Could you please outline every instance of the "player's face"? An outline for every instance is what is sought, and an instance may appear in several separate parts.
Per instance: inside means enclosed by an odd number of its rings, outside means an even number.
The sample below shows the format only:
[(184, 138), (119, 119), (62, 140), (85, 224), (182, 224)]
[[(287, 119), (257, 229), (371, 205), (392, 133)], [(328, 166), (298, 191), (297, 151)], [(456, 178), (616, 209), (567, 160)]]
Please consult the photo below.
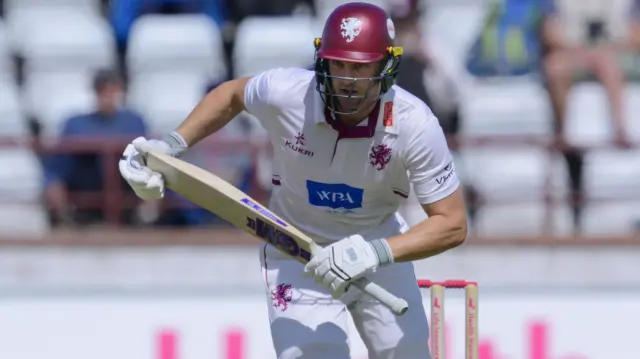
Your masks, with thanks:
[(365, 107), (362, 101), (366, 97), (365, 101), (374, 104), (377, 100), (377, 96), (380, 91), (380, 85), (379, 81), (374, 81), (368, 79), (379, 76), (380, 72), (380, 63), (358, 63), (329, 60), (329, 73), (340, 78), (331, 78), (333, 90), (336, 94), (340, 95), (337, 99), (338, 105), (342, 111), (349, 112)]

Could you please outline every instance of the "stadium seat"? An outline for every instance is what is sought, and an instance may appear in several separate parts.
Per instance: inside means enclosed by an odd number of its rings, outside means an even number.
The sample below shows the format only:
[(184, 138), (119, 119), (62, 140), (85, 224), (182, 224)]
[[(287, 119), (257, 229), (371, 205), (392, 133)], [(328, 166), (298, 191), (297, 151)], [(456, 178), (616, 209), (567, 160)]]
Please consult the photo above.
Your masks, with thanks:
[(13, 80), (0, 78), (0, 108), (0, 137), (25, 138), (29, 135), (27, 124), (22, 111), (19, 94), (19, 90), (17, 85)]
[(23, 104), (26, 113), (40, 121), (43, 126), (42, 136), (54, 138), (59, 134), (65, 121), (69, 116), (94, 110), (96, 105), (94, 93), (91, 86), (91, 75), (86, 73), (67, 72), (43, 73), (36, 72), (31, 74), (27, 77), (23, 90)]
[(470, 232), (476, 234), (480, 237), (503, 238), (507, 238), (517, 240), (518, 236), (530, 237), (548, 234), (556, 236), (566, 236), (571, 234), (572, 230), (572, 216), (570, 208), (564, 204), (553, 208), (551, 214), (551, 223), (550, 232), (545, 233), (545, 224), (547, 209), (544, 203), (540, 202), (533, 202), (531, 203), (508, 204), (483, 207), (478, 213), (476, 220)]
[(147, 122), (151, 133), (158, 135), (170, 132), (185, 119), (189, 113), (205, 95), (206, 85), (206, 79), (196, 73), (190, 73), (172, 72), (145, 76), (136, 78), (130, 85), (128, 97), (128, 104), (141, 113)]
[(640, 150), (635, 149), (631, 150), (625, 150), (609, 149), (607, 150), (596, 150), (587, 152), (585, 156), (585, 190), (588, 198), (598, 199), (603, 198), (616, 198), (625, 200), (635, 195), (640, 201), (640, 190), (637, 185), (640, 177)]
[[(638, 211), (640, 199), (640, 193), (634, 180), (640, 177), (640, 149), (625, 150), (596, 148), (586, 153), (584, 183), (587, 200), (583, 217), (584, 232), (591, 234), (621, 234), (628, 233), (631, 227), (640, 217)], [(587, 146), (591, 144), (604, 144), (611, 140), (612, 131), (609, 106), (604, 89), (598, 83), (581, 83), (574, 87), (571, 94), (566, 127), (568, 139), (574, 144)], [(637, 85), (628, 85), (627, 104), (627, 112), (630, 138), (640, 140), (640, 124), (635, 110), (640, 108), (637, 97), (639, 90)]]
[(26, 61), (26, 67), (25, 71), (46, 70), (54, 71), (68, 69), (75, 69), (76, 71), (93, 70), (99, 67), (110, 67), (116, 64), (116, 51), (114, 38), (108, 23), (102, 16), (81, 11), (74, 11), (64, 8), (43, 6), (27, 10), (21, 15), (22, 19), (14, 20), (10, 16), (8, 20), (13, 49), (24, 57)]
[(235, 76), (237, 77), (254, 75), (265, 70), (278, 67), (289, 67), (312, 68), (314, 55), (313, 39), (322, 35), (316, 30), (316, 22), (306, 17), (249, 17), (240, 22), (237, 29), (233, 57)]
[(570, 93), (567, 108), (565, 128), (567, 140), (572, 144), (580, 146), (587, 146), (593, 144), (600, 144), (611, 140), (612, 131), (608, 101), (604, 90), (600, 84), (596, 83), (579, 83), (574, 85)]
[(96, 16), (101, 16), (101, 0), (8, 0), (4, 0), (4, 13), (12, 35), (11, 37), (13, 49), (20, 49), (23, 34), (33, 25), (42, 21), (44, 13), (50, 12), (52, 18), (63, 12), (80, 12)]
[[(548, 154), (545, 150), (534, 147), (503, 148), (499, 147), (487, 147), (483, 148), (465, 148), (460, 151), (460, 164), (465, 170), (465, 181), (474, 185), (479, 192), (482, 199), (486, 200), (479, 212), (477, 230), (485, 234), (541, 234), (545, 210), (544, 199), (547, 180), (551, 186), (551, 195), (555, 198), (562, 198), (567, 195), (566, 176), (562, 160), (557, 156)], [(557, 223), (556, 231), (568, 229), (570, 221), (564, 219)], [(561, 214), (569, 211), (562, 205), (558, 210)], [(533, 219), (529, 223), (519, 223), (529, 216)]]
[(634, 83), (627, 83), (626, 109), (626, 113), (628, 124), (629, 135), (631, 139), (637, 143), (640, 143), (640, 117), (637, 116), (640, 112), (640, 84)]
[(19, 235), (38, 235), (45, 234), (49, 229), (46, 213), (39, 201), (40, 195), (42, 191), (43, 177), (41, 165), (36, 155), (28, 149), (20, 148), (0, 148), (0, 155), (0, 202), (0, 233), (9, 233)]
[(9, 37), (5, 22), (0, 18), (0, 80), (11, 79), (15, 78), (13, 72), (15, 69), (12, 62), (11, 51), (11, 45), (9, 41)]
[(544, 91), (537, 82), (529, 79), (497, 79), (495, 80), (478, 80), (463, 93), (463, 99), (461, 103), (461, 114), (462, 118), (461, 135), (465, 136), (492, 135), (522, 135), (545, 136), (552, 134), (552, 119), (549, 105)]
[(6, 14), (11, 15), (14, 13), (44, 6), (51, 6), (68, 8), (71, 10), (79, 10), (99, 14), (102, 8), (102, 0), (3, 0), (4, 4), (4, 10)]
[[(315, 0), (316, 11), (318, 15), (318, 19), (324, 22), (333, 9), (342, 4), (347, 3), (352, 1), (348, 0)], [(387, 0), (368, 0), (362, 2), (371, 3), (377, 5), (383, 8), (383, 9), (387, 9)]]
[(465, 178), (475, 185), (485, 198), (490, 199), (502, 200), (510, 198), (517, 198), (527, 200), (538, 200), (544, 195), (547, 174), (551, 174), (549, 179), (557, 196), (566, 193), (565, 180), (562, 162), (558, 156), (548, 154), (544, 149), (533, 147), (485, 147), (481, 148), (463, 148), (460, 152), (461, 162), (465, 169)]
[[(634, 179), (640, 178), (640, 149), (624, 150), (595, 148), (586, 153), (584, 183), (587, 202), (582, 216), (583, 230), (585, 235), (620, 235), (629, 234), (640, 218), (640, 192)], [(572, 88), (567, 111), (566, 135), (571, 144), (582, 146), (605, 145), (612, 139), (612, 125), (608, 100), (605, 91), (599, 83), (578, 83)], [(626, 113), (630, 138), (636, 141), (640, 140), (640, 121), (637, 116), (640, 106), (640, 86), (633, 84), (627, 84)]]
[(422, 27), (426, 42), (443, 64), (467, 72), (463, 67), (463, 63), (468, 51), (479, 31), (487, 12), (487, 5), (480, 2), (470, 1), (429, 1), (422, 23)]
[[(584, 235), (599, 236), (611, 236), (628, 235), (636, 231), (640, 222), (640, 200), (632, 200), (608, 202), (595, 202), (584, 207), (582, 221), (582, 230)], [(635, 198), (638, 199), (637, 192)]]
[(134, 79), (138, 76), (145, 76), (150, 73), (169, 72), (191, 72), (203, 77), (207, 80), (213, 81), (226, 79), (227, 73), (221, 32), (213, 20), (208, 16), (200, 14), (159, 15), (150, 14), (139, 17), (132, 27), (129, 40), (129, 46), (126, 59), (130, 78)]

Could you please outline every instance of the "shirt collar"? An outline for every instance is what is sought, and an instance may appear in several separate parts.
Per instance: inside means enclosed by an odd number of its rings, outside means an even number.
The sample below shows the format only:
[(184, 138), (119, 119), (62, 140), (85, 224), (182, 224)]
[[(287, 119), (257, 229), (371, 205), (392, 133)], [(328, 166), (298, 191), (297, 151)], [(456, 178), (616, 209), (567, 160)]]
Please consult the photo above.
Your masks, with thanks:
[(369, 115), (367, 121), (367, 125), (353, 126), (347, 126), (335, 118), (331, 112), (318, 95), (319, 104), (324, 108), (323, 114), (316, 117), (316, 124), (329, 124), (334, 130), (338, 132), (341, 138), (369, 138), (373, 137), (376, 131), (383, 131), (387, 133), (394, 134), (398, 134), (398, 126), (395, 114), (393, 101), (395, 92), (392, 88), (387, 93), (382, 96)]

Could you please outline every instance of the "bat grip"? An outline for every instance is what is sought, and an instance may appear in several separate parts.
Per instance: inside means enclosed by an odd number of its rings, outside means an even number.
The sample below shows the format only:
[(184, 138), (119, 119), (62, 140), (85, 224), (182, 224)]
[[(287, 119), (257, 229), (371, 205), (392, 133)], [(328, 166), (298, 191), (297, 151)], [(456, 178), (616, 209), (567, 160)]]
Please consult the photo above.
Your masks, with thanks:
[(408, 303), (403, 299), (392, 294), (382, 287), (366, 278), (361, 278), (352, 283), (356, 286), (356, 287), (371, 296), (390, 309), (398, 316), (404, 315), (408, 308)]
[[(366, 293), (393, 311), (398, 316), (403, 315), (408, 309), (408, 303), (403, 299), (392, 294), (382, 287), (371, 281), (365, 277), (366, 278), (361, 278), (353, 282), (352, 284), (365, 293)], [(322, 248), (313, 242), (311, 245), (311, 251), (315, 256)]]

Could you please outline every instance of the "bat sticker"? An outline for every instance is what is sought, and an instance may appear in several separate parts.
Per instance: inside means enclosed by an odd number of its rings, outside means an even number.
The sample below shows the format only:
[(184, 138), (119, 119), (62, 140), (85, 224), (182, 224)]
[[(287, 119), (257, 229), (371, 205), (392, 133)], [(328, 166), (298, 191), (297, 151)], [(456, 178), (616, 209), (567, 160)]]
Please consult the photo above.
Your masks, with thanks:
[(287, 227), (287, 224), (276, 216), (276, 215), (263, 208), (259, 205), (248, 198), (243, 198), (241, 201), (249, 207), (260, 213), (273, 220), (277, 223), (284, 227)]
[(254, 230), (257, 236), (264, 239), (269, 243), (280, 249), (289, 255), (295, 257), (300, 257), (308, 261), (311, 259), (311, 254), (307, 251), (301, 248), (295, 240), (290, 236), (274, 227), (269, 223), (263, 221), (259, 218), (254, 219), (254, 218), (247, 217), (247, 222), (246, 226)]

